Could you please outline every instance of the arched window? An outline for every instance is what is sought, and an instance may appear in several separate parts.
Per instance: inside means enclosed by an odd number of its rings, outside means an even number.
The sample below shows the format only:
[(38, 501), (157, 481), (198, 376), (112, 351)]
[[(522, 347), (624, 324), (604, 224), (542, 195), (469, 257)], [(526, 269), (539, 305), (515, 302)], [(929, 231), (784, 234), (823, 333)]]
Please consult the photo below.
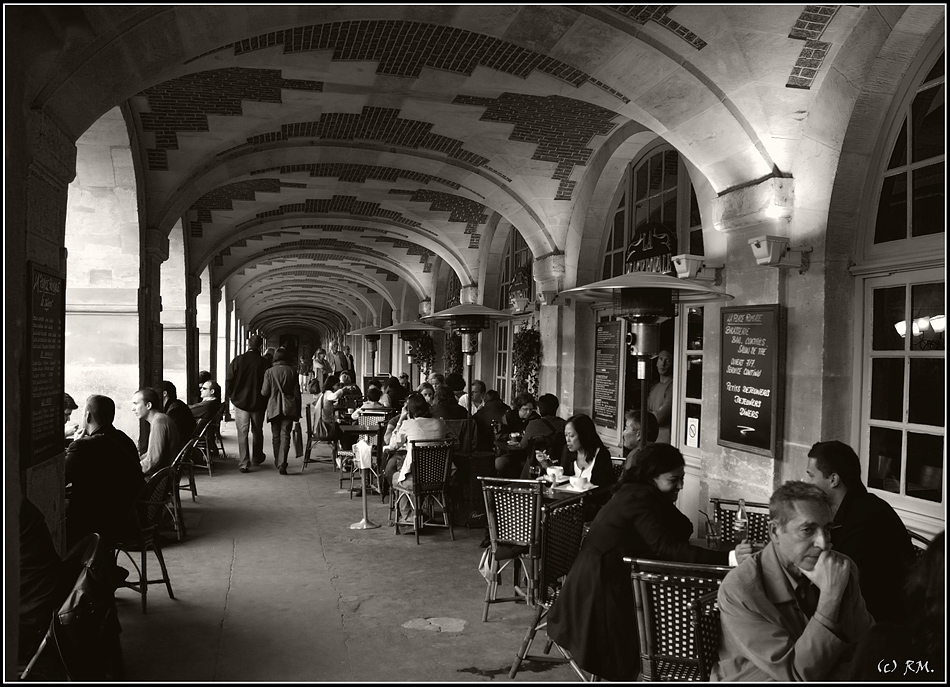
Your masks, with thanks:
[(446, 284), (446, 308), (454, 307), (460, 304), (460, 299), (461, 283), (459, 277), (454, 271), (450, 271), (447, 277)]
[(924, 516), (942, 517), (945, 500), (943, 477), (946, 460), (945, 435), (945, 233), (945, 196), (944, 59), (942, 54), (914, 75), (907, 96), (896, 113), (887, 145), (879, 157), (877, 206), (866, 229), (865, 253), (871, 267), (859, 269), (864, 306), (861, 393), (861, 457), (867, 457), (867, 484), (901, 509)]
[(510, 230), (502, 260), (500, 286), (498, 293), (498, 301), (496, 307), (501, 310), (511, 308), (511, 299), (516, 293), (524, 293), (523, 297), (533, 301), (535, 297), (535, 288), (532, 273), (532, 265), (533, 259), (530, 249), (518, 230), (513, 225)]

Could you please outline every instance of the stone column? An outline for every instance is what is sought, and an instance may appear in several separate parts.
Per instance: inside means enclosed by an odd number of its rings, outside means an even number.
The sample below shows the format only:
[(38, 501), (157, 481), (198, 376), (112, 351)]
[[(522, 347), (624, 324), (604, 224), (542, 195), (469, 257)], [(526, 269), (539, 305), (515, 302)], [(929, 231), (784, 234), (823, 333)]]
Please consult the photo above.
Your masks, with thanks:
[(197, 300), (202, 288), (200, 276), (193, 274), (187, 274), (185, 289), (185, 312), (186, 346), (187, 364), (189, 384), (196, 380), (200, 369), (198, 350), (199, 346), (199, 334), (197, 316)]
[[(210, 365), (209, 370), (214, 378), (217, 372), (217, 361), (218, 341), (219, 321), (218, 323), (219, 305), (222, 297), (221, 288), (211, 288), (210, 296), (209, 353)], [(189, 380), (189, 384), (196, 384), (196, 380)]]
[[(140, 387), (153, 387), (161, 394), (163, 367), (163, 330), (161, 322), (161, 263), (168, 259), (168, 239), (163, 233), (153, 228), (146, 228), (143, 233), (141, 257), (142, 268), (140, 275), (139, 300), (140, 362)], [(146, 449), (149, 435), (149, 424), (143, 420), (139, 421), (139, 449), (141, 453)]]
[(565, 305), (563, 299), (555, 302), (557, 295), (562, 288), (565, 272), (565, 262), (563, 254), (553, 254), (535, 260), (532, 272), (540, 305), (538, 320), (542, 342), (542, 361), (539, 379), (539, 389), (545, 393), (554, 393), (563, 402), (558, 414), (564, 417), (579, 411), (577, 401), (589, 397), (592, 360), (577, 349), (590, 347), (589, 336), (575, 336), (577, 325), (576, 310), (580, 305), (589, 319), (589, 308), (582, 304)]

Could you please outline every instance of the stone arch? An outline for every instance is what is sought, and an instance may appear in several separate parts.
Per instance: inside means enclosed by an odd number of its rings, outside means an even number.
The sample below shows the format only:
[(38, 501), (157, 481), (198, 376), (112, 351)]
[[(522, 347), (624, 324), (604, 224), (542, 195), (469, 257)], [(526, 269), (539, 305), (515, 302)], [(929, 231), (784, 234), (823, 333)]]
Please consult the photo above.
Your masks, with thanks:
[[(329, 269), (322, 267), (307, 268), (305, 277), (299, 279), (313, 279), (313, 275), (322, 280), (320, 283), (334, 283), (324, 281), (335, 277), (358, 283), (360, 285), (372, 290), (391, 308), (394, 302), (392, 293), (380, 282), (365, 276), (347, 272), (341, 269)], [(299, 281), (293, 273), (302, 272), (302, 268), (295, 267), (273, 270), (257, 276), (238, 287), (232, 297), (237, 302), (243, 302), (246, 295), (254, 292), (266, 280), (283, 276), (289, 276), (291, 280), (285, 283), (293, 284)], [(345, 289), (353, 293), (359, 293), (350, 288)], [(375, 312), (376, 317), (381, 313)], [(312, 284), (316, 282), (307, 281)]]
[[(140, 324), (139, 301), (141, 244), (136, 180), (128, 125), (117, 106), (101, 117), (77, 141), (76, 177), (68, 189), (65, 230), (65, 244), (67, 251), (66, 328), (65, 335), (65, 387), (81, 406), (86, 397), (94, 393), (109, 396), (120, 407), (130, 399), (140, 383)], [(115, 426), (133, 438), (139, 436), (139, 421), (129, 413), (116, 413)]]

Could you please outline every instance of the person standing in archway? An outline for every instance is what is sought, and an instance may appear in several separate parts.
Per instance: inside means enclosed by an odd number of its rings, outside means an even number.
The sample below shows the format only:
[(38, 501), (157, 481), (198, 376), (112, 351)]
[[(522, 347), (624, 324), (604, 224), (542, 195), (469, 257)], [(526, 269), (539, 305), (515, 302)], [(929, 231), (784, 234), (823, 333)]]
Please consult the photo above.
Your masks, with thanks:
[(673, 366), (671, 353), (667, 350), (661, 350), (656, 358), (656, 367), (659, 374), (659, 381), (654, 384), (649, 393), (647, 406), (656, 418), (659, 428), (657, 443), (671, 443), (671, 426), (673, 395)]
[[(263, 425), (266, 400), (261, 393), (265, 372), (271, 365), (261, 356), (262, 338), (255, 334), (248, 337), (248, 351), (233, 359), (228, 368), (226, 382), (231, 401), (235, 407), (235, 420), (238, 437), (239, 461), (239, 470), (243, 473), (250, 472), (250, 464), (259, 465), (265, 461), (263, 446)], [(248, 439), (249, 431), (253, 433), (252, 450), (249, 452)]]

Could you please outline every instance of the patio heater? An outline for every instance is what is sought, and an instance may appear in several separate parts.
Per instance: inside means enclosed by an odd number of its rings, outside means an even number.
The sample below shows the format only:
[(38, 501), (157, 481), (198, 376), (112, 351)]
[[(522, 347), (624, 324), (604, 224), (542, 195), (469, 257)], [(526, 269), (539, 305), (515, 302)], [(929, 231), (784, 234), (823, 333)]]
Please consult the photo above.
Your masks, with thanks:
[(465, 362), (467, 370), (467, 384), (468, 412), (471, 417), (471, 388), (475, 354), (478, 349), (478, 336), (479, 332), (490, 327), (492, 321), (515, 319), (506, 312), (475, 304), (462, 304), (422, 318), (427, 321), (434, 321), (448, 324), (450, 328), (462, 336), (462, 350), (465, 356)]
[(659, 354), (659, 325), (676, 315), (676, 303), (696, 304), (732, 300), (733, 296), (702, 283), (654, 272), (637, 271), (564, 291), (559, 294), (584, 302), (612, 302), (614, 314), (632, 324), (630, 347), (631, 353), (637, 357), (637, 377), (641, 382), (641, 396), (640, 400), (641, 418), (640, 447), (646, 445), (647, 405), (649, 391), (647, 385), (649, 361)]
[(373, 325), (370, 325), (348, 333), (347, 336), (363, 336), (368, 345), (370, 361), (370, 376), (375, 377), (375, 359), (378, 348), (378, 343), (381, 337), (379, 328)]
[(414, 379), (412, 374), (413, 358), (413, 342), (418, 341), (424, 332), (433, 332), (442, 331), (442, 328), (417, 320), (412, 320), (393, 325), (383, 329), (378, 330), (377, 334), (397, 334), (401, 340), (405, 341), (408, 345), (407, 355), (409, 363), (409, 375), (410, 381)]

